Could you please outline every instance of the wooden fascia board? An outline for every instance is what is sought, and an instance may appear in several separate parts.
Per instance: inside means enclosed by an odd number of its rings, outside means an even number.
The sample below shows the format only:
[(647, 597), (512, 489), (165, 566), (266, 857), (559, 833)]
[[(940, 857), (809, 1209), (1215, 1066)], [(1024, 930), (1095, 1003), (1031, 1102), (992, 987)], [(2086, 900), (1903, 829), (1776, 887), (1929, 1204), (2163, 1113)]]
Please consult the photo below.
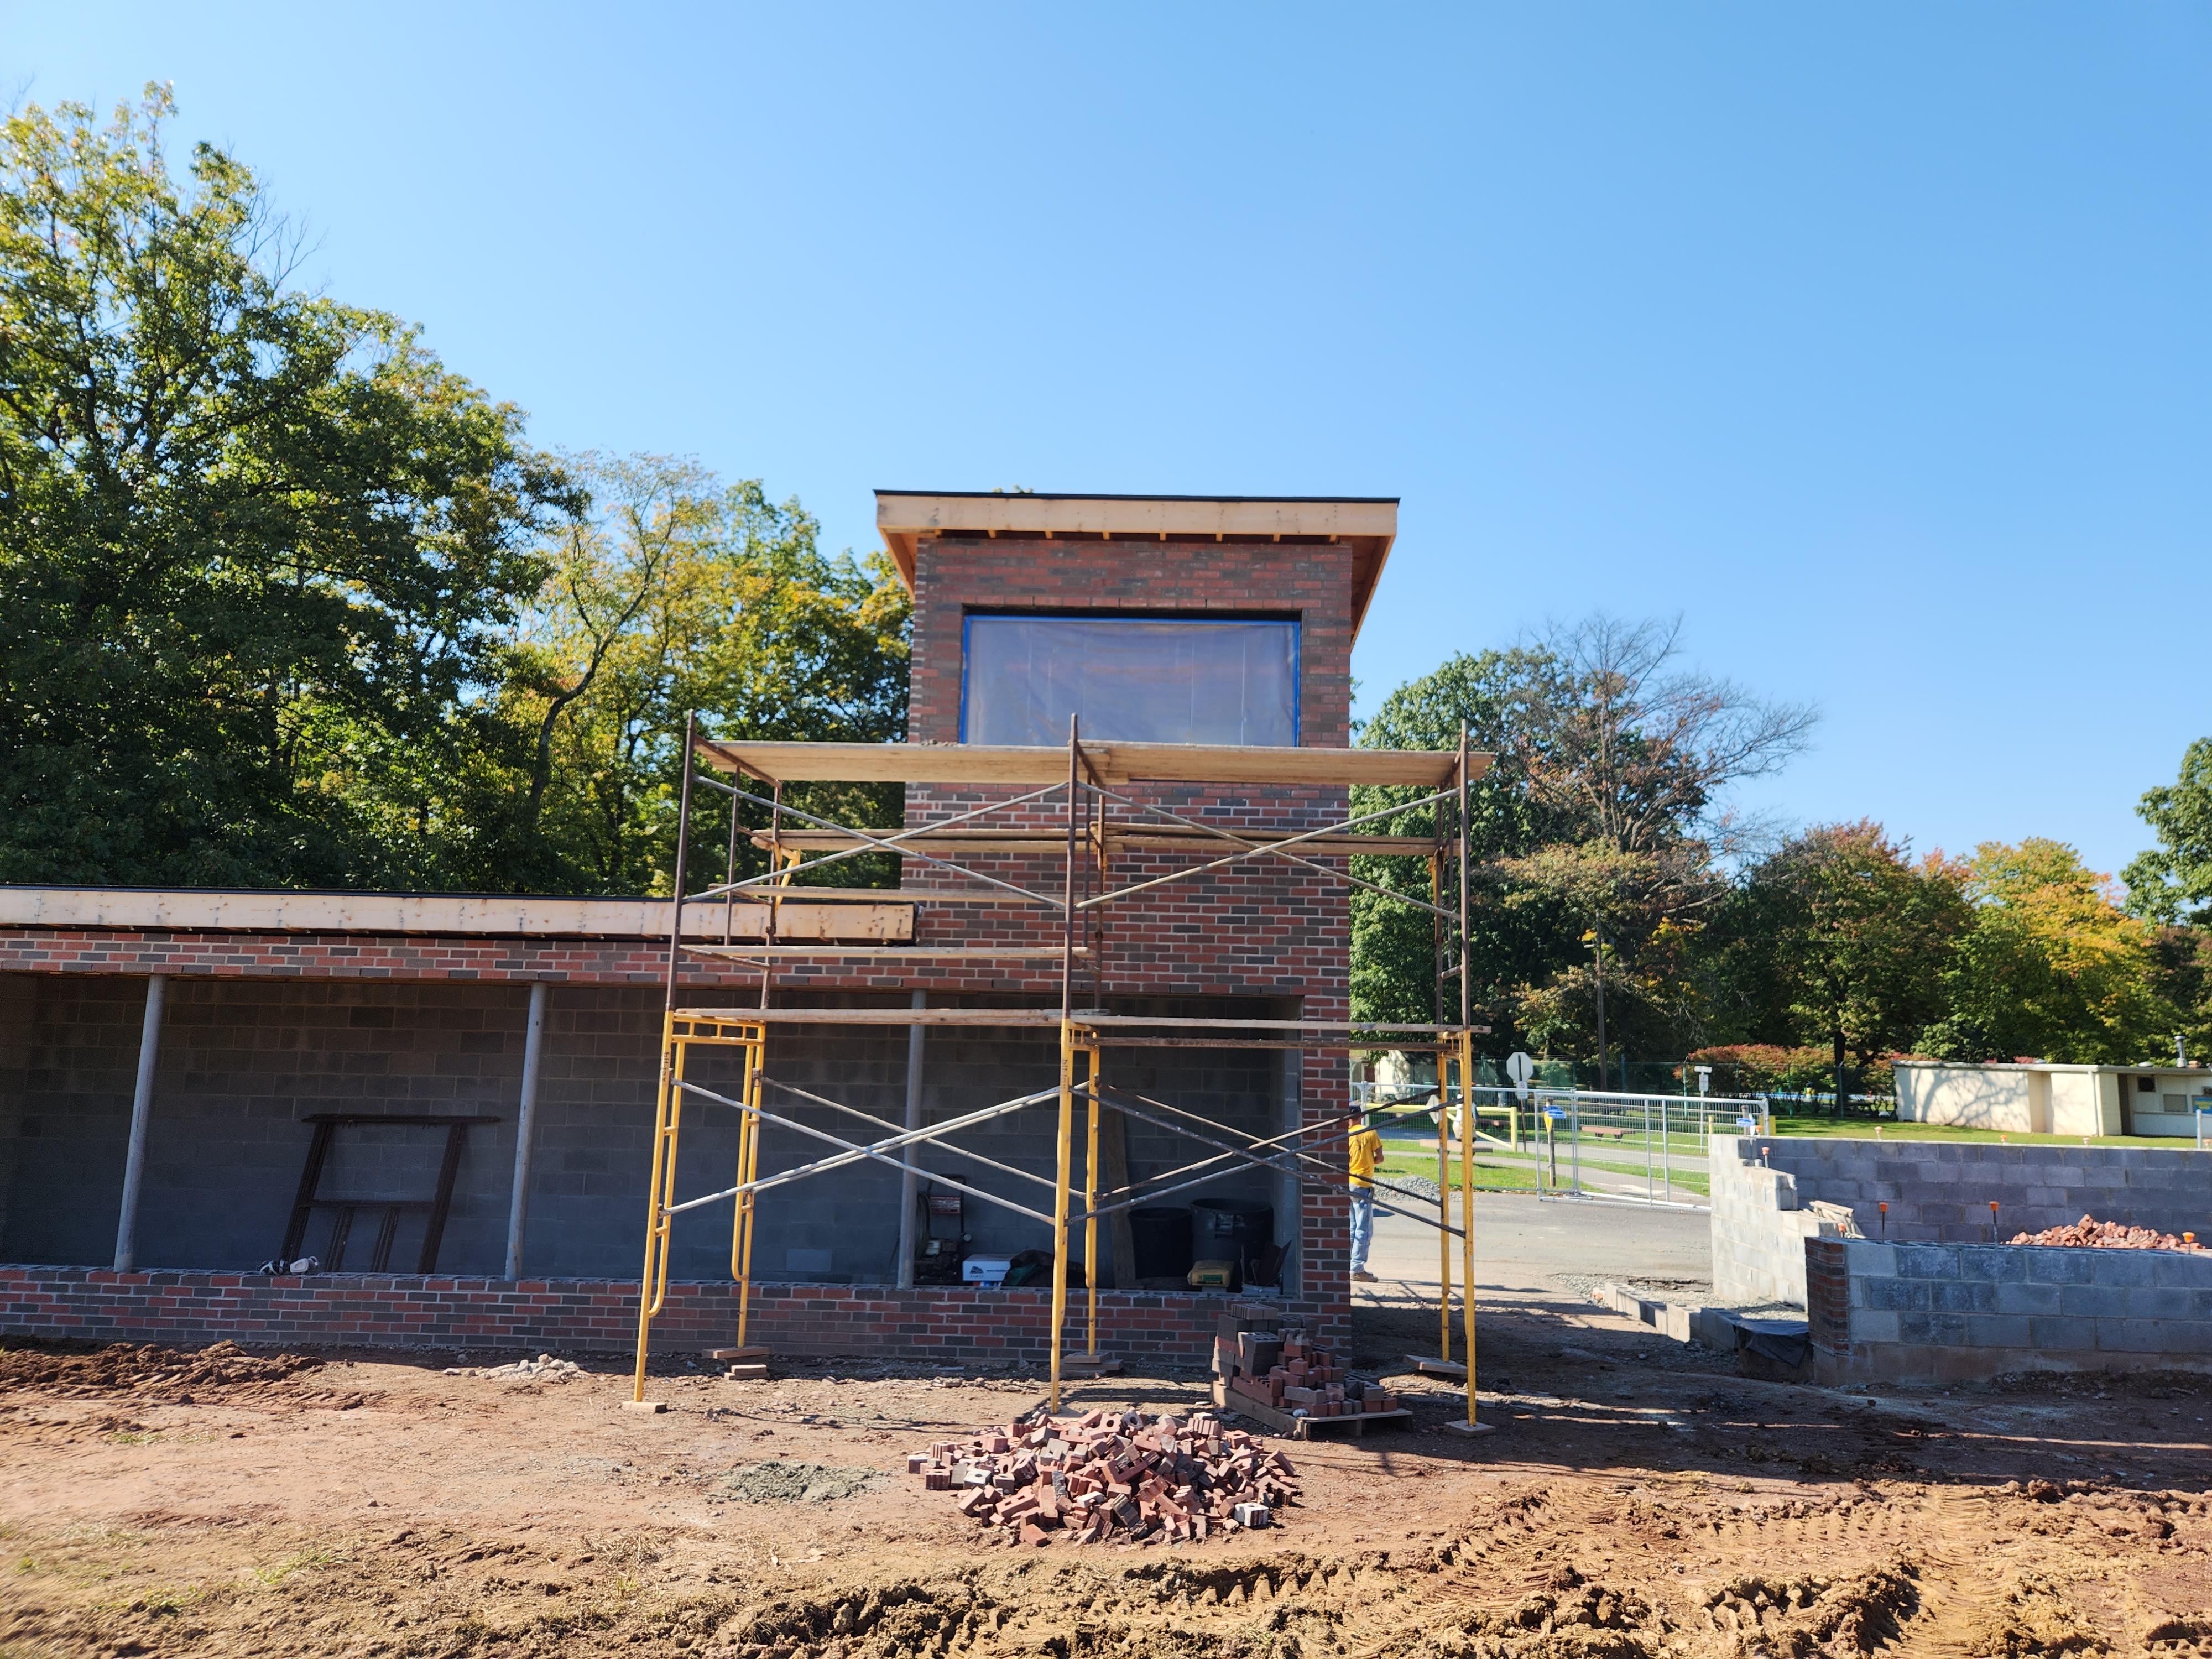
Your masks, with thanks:
[(1353, 550), (1352, 611), (1352, 633), (1356, 639), (1395, 542), (1398, 509), (1396, 501), (1344, 500), (1195, 499), (1003, 495), (969, 496), (878, 491), (878, 526), (887, 550), (910, 593), (915, 586), (918, 541), (926, 535), (1017, 532), (1034, 533), (1103, 532), (1113, 537), (1201, 540), (1224, 534), (1333, 536)]
[[(0, 926), (168, 933), (229, 932), (569, 938), (666, 939), (669, 929), (669, 904), (650, 899), (137, 890), (0, 886)], [(787, 939), (895, 941), (913, 939), (913, 908), (887, 891), (884, 902), (862, 903), (784, 901), (778, 906), (777, 936)], [(696, 901), (685, 908), (685, 937), (720, 938), (724, 932), (725, 905)], [(739, 937), (763, 937), (768, 906), (757, 901), (738, 902), (730, 919), (731, 930)]]
[(893, 536), (1002, 532), (1108, 534), (1129, 537), (1206, 538), (1224, 534), (1323, 536), (1391, 538), (1396, 532), (1397, 503), (1392, 501), (1197, 498), (1193, 499), (1012, 495), (946, 495), (878, 492), (878, 526), (888, 542)]

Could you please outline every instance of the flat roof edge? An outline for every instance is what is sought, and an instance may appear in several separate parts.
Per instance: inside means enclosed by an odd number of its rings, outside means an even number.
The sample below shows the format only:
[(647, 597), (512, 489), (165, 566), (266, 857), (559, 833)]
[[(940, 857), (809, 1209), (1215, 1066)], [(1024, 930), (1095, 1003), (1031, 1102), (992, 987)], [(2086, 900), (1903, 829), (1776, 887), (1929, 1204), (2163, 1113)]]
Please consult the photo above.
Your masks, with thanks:
[(1008, 501), (1161, 501), (1183, 503), (1274, 503), (1309, 505), (1335, 503), (1364, 505), (1401, 505), (1401, 497), (1338, 495), (1171, 495), (1098, 492), (1068, 492), (878, 489), (873, 493), (878, 497), (1005, 500)]

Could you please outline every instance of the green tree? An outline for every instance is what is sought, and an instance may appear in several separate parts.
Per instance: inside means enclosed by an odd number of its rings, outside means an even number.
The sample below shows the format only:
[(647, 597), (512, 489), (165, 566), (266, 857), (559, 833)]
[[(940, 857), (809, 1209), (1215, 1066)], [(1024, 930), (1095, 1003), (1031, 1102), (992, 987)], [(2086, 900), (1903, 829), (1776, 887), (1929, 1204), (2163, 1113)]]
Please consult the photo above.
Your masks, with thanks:
[(1973, 911), (1945, 979), (1951, 1013), (1923, 1035), (1921, 1046), (1936, 1057), (1980, 1060), (2032, 1056), (2067, 1063), (2140, 1063), (2168, 1044), (2181, 1017), (2160, 993), (2156, 930), (2118, 908), (2109, 878), (2086, 869), (2072, 846), (2032, 837), (2018, 844), (1983, 843), (1968, 862), (1966, 892)]
[[(695, 465), (646, 456), (619, 462), (587, 455), (571, 467), (592, 489), (592, 509), (567, 527), (550, 552), (553, 572), (526, 615), (509, 656), (501, 715), (527, 738), (527, 759), (505, 859), (538, 881), (596, 893), (665, 890), (671, 874), (685, 717), (697, 713), (702, 736), (763, 740), (884, 742), (904, 737), (909, 600), (887, 561), (822, 553), (817, 521), (794, 501), (772, 504), (757, 480), (726, 488)], [(787, 804), (842, 821), (897, 824), (902, 800), (897, 787), (816, 784), (793, 787)], [(694, 870), (720, 874), (729, 849), (728, 798), (703, 790), (695, 796)], [(842, 864), (826, 879), (848, 885), (896, 879), (891, 861), (873, 856)], [(758, 873), (763, 856), (739, 837), (738, 873)], [(750, 806), (740, 821), (764, 825), (768, 813)]]
[(179, 182), (161, 145), (169, 96), (151, 88), (104, 129), (83, 106), (27, 107), (0, 126), (0, 880), (226, 884), (437, 880), (433, 781), (466, 769), (493, 731), (478, 691), (495, 678), (500, 635), (544, 575), (536, 541), (574, 500), (556, 468), (523, 446), (520, 416), (448, 371), (395, 319), (293, 289), (288, 233), (246, 167), (200, 144)]
[(2136, 810), (2158, 835), (2160, 845), (2136, 857), (2123, 872), (2130, 913), (2168, 924), (2212, 925), (2212, 737), (2192, 741), (2185, 753), (2179, 779), (2173, 786), (2154, 787), (2146, 792)]
[(1829, 1052), (1830, 1077), (1839, 1097), (1846, 1091), (1846, 1056), (1863, 1070), (1877, 1055), (1910, 1046), (1923, 1030), (1947, 1012), (1942, 988), (1959, 938), (1970, 921), (1963, 867), (1935, 854), (1915, 864), (1878, 823), (1864, 821), (1808, 828), (1748, 868), (1716, 924), (1714, 942), (1725, 978), (1761, 1036), (1771, 1042), (1818, 1042)]
[[(1595, 1054), (1601, 935), (1610, 1049), (1676, 1052), (1701, 1036), (1703, 1000), (1693, 939), (1725, 886), (1712, 869), (1716, 852), (1733, 849), (1741, 830), (1724, 805), (1730, 786), (1780, 766), (1802, 746), (1814, 716), (1808, 708), (1770, 704), (1680, 665), (1678, 629), (1659, 622), (1631, 624), (1599, 616), (1509, 651), (1462, 656), (1393, 693), (1360, 734), (1368, 747), (1452, 748), (1464, 721), (1474, 747), (1498, 756), (1492, 769), (1472, 791), (1468, 963), (1473, 1006), (1510, 1040), (1575, 1054)], [(1436, 955), (1431, 919), (1373, 895), (1354, 894), (1353, 1003), (1362, 1018), (1414, 1018), (1429, 1015)], [(1411, 860), (1355, 860), (1355, 874), (1426, 897), (1427, 873)], [(1397, 834), (1431, 833), (1435, 819), (1423, 808), (1385, 827)], [(1372, 811), (1414, 792), (1361, 790), (1354, 805)]]

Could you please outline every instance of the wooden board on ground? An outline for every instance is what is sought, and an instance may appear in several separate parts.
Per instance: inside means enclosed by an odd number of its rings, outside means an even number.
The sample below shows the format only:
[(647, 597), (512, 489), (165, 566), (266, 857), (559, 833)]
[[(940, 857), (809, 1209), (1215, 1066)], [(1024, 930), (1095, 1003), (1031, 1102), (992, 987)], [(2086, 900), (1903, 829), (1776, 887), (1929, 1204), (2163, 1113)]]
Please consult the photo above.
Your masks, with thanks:
[(769, 1375), (769, 1366), (764, 1363), (735, 1363), (729, 1366), (724, 1375), (732, 1380), (765, 1380)]
[(1063, 1355), (1061, 1364), (1063, 1376), (1093, 1376), (1120, 1374), (1123, 1369), (1123, 1362), (1118, 1359), (1085, 1355)]
[(743, 1346), (717, 1348), (708, 1351), (708, 1358), (717, 1360), (764, 1363), (771, 1358), (771, 1349), (764, 1345), (750, 1345)]
[(1300, 1440), (1312, 1439), (1321, 1433), (1345, 1431), (1353, 1437), (1363, 1437), (1366, 1425), (1389, 1424), (1411, 1419), (1412, 1411), (1403, 1408), (1386, 1412), (1349, 1413), (1334, 1418), (1296, 1417), (1276, 1410), (1241, 1393), (1231, 1393), (1225, 1378), (1216, 1376), (1212, 1382), (1212, 1401), (1218, 1409), (1242, 1413), (1277, 1433)]
[(1407, 1355), (1407, 1359), (1417, 1373), (1447, 1377), (1462, 1382), (1466, 1379), (1466, 1368), (1463, 1363), (1437, 1358)]

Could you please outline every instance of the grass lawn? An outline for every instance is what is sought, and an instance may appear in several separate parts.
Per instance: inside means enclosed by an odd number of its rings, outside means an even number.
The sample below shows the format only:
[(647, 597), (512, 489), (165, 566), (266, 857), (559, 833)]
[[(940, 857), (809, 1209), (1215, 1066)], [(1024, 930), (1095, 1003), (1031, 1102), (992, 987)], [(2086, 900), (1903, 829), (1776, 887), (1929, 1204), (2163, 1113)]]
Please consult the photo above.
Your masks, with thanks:
[[(1532, 1190), (1537, 1186), (1533, 1165), (1486, 1162), (1478, 1156), (1474, 1163), (1474, 1182), (1479, 1190)], [(1399, 1155), (1389, 1152), (1386, 1142), (1386, 1154), (1377, 1168), (1383, 1179), (1419, 1176), (1433, 1182), (1436, 1177), (1436, 1163), (1432, 1154)], [(1454, 1185), (1457, 1180), (1457, 1166), (1455, 1159), (1453, 1167)]]

